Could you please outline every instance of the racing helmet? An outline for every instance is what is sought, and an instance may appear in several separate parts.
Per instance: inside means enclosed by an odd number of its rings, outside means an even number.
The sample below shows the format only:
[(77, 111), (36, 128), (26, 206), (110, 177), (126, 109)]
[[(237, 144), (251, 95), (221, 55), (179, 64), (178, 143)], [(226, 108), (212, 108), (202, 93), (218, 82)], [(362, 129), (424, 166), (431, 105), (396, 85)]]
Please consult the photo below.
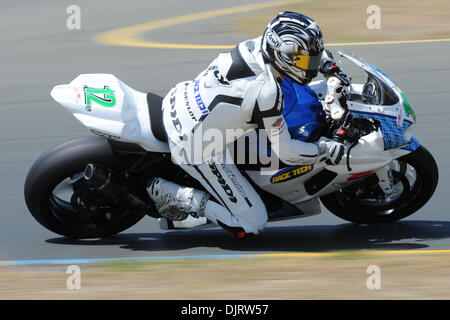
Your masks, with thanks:
[(283, 75), (288, 77), (302, 85), (308, 84), (318, 73), (324, 45), (322, 33), (317, 23), (312, 19), (302, 14), (288, 11), (284, 11), (279, 13), (276, 18), (271, 21), (266, 28), (262, 37), (262, 53), (264, 58), (271, 63), (274, 68)]

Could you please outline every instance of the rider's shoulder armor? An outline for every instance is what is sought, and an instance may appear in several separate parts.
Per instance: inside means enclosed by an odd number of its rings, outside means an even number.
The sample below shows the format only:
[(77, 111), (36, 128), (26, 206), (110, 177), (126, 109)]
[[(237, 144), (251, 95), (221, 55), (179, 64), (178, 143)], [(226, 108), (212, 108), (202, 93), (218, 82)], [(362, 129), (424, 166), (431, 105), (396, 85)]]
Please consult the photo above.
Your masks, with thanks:
[(207, 68), (196, 77), (195, 81), (199, 81), (200, 85), (200, 94), (205, 97), (206, 103), (214, 102), (212, 106), (216, 107), (218, 103), (230, 101), (240, 101), (240, 113), (243, 118), (250, 117), (256, 105), (263, 110), (272, 109), (274, 105), (280, 101), (281, 93), (280, 87), (276, 82), (268, 64), (267, 66), (261, 54), (261, 37), (242, 42), (228, 52), (220, 54)]
[[(175, 136), (192, 135), (197, 128), (202, 124), (202, 130), (213, 129), (219, 130), (224, 132), (229, 129), (255, 129), (257, 124), (251, 121), (254, 117), (254, 111), (259, 104), (263, 108), (270, 104), (268, 109), (272, 109), (281, 94), (269, 68), (264, 61), (260, 49), (260, 38), (243, 42), (228, 52), (220, 54), (215, 60), (192, 81), (186, 81), (178, 84), (168, 95), (163, 103), (163, 108), (169, 110), (176, 110), (176, 112), (166, 112), (164, 123), (169, 136), (174, 139)], [(259, 99), (259, 94), (263, 94), (264, 99)]]

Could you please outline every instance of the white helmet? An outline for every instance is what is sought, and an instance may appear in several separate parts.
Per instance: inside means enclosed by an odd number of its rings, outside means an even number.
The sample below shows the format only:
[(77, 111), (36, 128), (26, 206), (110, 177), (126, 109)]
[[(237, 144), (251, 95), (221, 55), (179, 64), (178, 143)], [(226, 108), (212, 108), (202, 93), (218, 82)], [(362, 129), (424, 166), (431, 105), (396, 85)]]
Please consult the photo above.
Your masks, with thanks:
[(264, 32), (262, 39), (262, 52), (264, 57), (277, 71), (286, 76), (303, 85), (308, 84), (313, 78), (317, 76), (324, 47), (322, 33), (319, 27), (315, 21), (305, 15), (293, 12), (285, 11), (279, 13), (277, 17), (270, 22)]

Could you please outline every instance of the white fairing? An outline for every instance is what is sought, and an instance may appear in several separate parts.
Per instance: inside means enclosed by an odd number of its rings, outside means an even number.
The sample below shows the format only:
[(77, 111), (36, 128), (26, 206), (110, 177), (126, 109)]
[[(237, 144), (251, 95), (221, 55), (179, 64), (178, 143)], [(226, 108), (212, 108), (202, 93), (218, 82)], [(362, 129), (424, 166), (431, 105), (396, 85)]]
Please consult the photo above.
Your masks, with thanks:
[[(258, 171), (247, 171), (247, 174), (263, 189), (278, 196), (283, 199), (293, 204), (297, 205), (321, 195), (336, 191), (339, 185), (347, 183), (349, 178), (355, 174), (369, 171), (373, 171), (386, 165), (394, 159), (390, 151), (384, 151), (384, 143), (381, 131), (379, 130), (360, 138), (359, 144), (352, 149), (350, 157), (350, 163), (351, 171), (348, 171), (346, 163), (347, 159), (345, 155), (339, 165), (314, 164), (303, 174), (291, 180), (289, 179), (279, 182), (274, 182), (273, 177), (283, 170), (266, 171), (263, 175)], [(320, 190), (319, 194), (309, 195), (306, 191), (303, 183), (324, 169), (326, 169), (337, 174), (336, 178), (325, 188)]]
[[(69, 110), (83, 125), (91, 129), (94, 133), (106, 136), (120, 141), (136, 143), (140, 145), (148, 151), (161, 152), (169, 152), (168, 145), (156, 139), (151, 131), (149, 112), (147, 103), (146, 94), (135, 90), (129, 87), (113, 75), (109, 74), (82, 74), (68, 84), (55, 86), (51, 92), (51, 96), (59, 103)], [(99, 89), (99, 92), (90, 93), (91, 90)], [(105, 93), (100, 90), (106, 90)]]
[[(385, 143), (380, 129), (358, 139), (359, 143), (351, 150), (349, 161), (350, 171), (347, 165), (347, 154), (338, 165), (316, 164), (299, 168), (293, 167), (267, 172), (263, 175), (256, 171), (247, 171), (248, 175), (263, 189), (278, 196), (304, 210), (303, 206), (319, 196), (334, 192), (368, 174), (376, 171), (409, 152), (400, 148), (385, 150)], [(350, 110), (360, 111), (380, 115), (387, 115), (393, 117), (397, 120), (397, 126), (401, 127), (405, 118), (414, 124), (415, 120), (411, 114), (407, 114), (403, 106), (405, 97), (402, 92), (387, 76), (383, 74), (374, 66), (368, 64), (349, 55), (341, 54), (341, 55), (376, 77), (390, 87), (398, 98), (398, 103), (391, 105), (373, 105), (352, 101), (347, 102)], [(335, 177), (316, 193), (308, 194), (304, 183), (324, 170), (336, 173)], [(309, 86), (322, 100), (327, 94), (328, 89), (327, 81), (322, 80), (312, 82)], [(364, 84), (352, 84), (350, 90), (360, 95)], [(404, 134), (405, 140), (409, 141), (413, 128), (412, 124)]]

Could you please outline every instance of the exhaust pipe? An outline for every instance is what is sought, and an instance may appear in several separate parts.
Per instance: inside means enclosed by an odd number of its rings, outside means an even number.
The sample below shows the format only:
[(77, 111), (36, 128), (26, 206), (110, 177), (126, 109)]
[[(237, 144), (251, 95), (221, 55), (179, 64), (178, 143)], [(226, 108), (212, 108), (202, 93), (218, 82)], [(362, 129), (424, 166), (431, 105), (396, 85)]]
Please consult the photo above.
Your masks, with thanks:
[(140, 199), (142, 198), (137, 196), (127, 187), (127, 182), (123, 177), (107, 168), (95, 165), (95, 164), (90, 163), (85, 167), (84, 178), (87, 182), (89, 187), (94, 190), (99, 191), (108, 196), (113, 200), (125, 206), (133, 209), (138, 212), (145, 211), (148, 215), (154, 216), (154, 211), (153, 206)]
[(130, 191), (127, 187), (127, 181), (120, 175), (105, 167), (100, 166), (90, 163), (85, 168), (84, 174), (84, 178), (87, 182), (90, 188), (107, 194), (111, 194), (120, 198), (126, 197)]
[(93, 164), (89, 163), (86, 167), (84, 173), (84, 179), (88, 182), (89, 186), (97, 190), (102, 190), (106, 188), (110, 185), (111, 181), (111, 171), (102, 169), (100, 169)]

